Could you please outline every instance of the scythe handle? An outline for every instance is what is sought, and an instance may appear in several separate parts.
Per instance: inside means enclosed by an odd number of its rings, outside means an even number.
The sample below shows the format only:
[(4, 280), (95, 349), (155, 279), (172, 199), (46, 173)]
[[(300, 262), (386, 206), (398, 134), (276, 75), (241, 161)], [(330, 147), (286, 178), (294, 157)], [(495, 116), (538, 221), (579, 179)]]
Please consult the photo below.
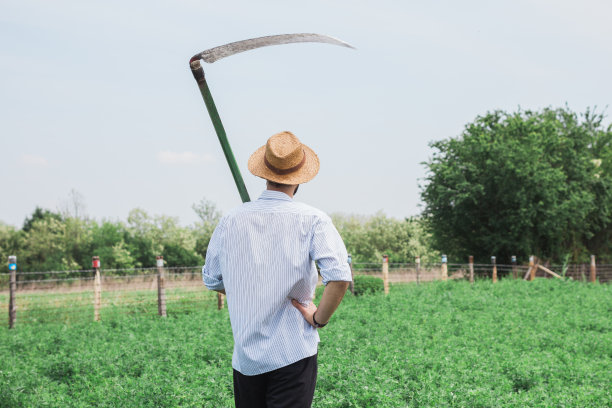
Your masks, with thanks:
[(222, 123), (206, 81), (204, 73), (199, 60), (194, 57), (190, 62), (190, 67), (193, 75), (197, 83), (214, 127), (219, 140), (226, 159), (237, 187), (243, 203), (250, 201), (250, 198), (230, 146)]

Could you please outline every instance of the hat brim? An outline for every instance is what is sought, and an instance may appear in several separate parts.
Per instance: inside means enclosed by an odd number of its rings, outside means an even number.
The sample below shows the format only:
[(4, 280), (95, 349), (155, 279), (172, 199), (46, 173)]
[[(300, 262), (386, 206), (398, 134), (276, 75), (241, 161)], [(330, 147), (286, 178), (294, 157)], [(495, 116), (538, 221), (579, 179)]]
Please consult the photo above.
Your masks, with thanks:
[(248, 161), (248, 170), (254, 175), (264, 179), (283, 184), (300, 184), (305, 183), (313, 179), (317, 174), (319, 170), (319, 159), (315, 152), (307, 146), (302, 144), (305, 154), (306, 159), (303, 166), (294, 172), (287, 174), (280, 175), (275, 173), (266, 166), (264, 160), (266, 145), (262, 146), (252, 154)]

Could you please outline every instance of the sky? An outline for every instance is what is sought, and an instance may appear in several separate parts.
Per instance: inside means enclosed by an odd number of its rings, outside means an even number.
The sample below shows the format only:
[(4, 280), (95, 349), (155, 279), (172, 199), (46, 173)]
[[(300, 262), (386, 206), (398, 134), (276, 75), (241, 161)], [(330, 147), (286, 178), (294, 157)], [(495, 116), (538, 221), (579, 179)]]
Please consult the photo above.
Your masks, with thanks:
[(322, 164), (317, 178), (301, 187), (296, 198), (330, 213), (373, 214), (379, 210), (398, 219), (421, 213), (420, 191), (433, 141), (459, 136), (466, 124), (494, 109), (510, 111), (566, 106), (580, 113), (593, 106), (607, 113), (612, 99), (612, 3), (604, 1), (344, 1), (84, 1), (0, 0), (0, 184), (0, 221), (19, 227), (36, 206), (56, 210), (65, 206), (73, 190), (83, 198), (87, 215), (96, 219), (125, 220), (130, 210), (139, 207), (150, 213), (177, 216), (185, 226), (196, 220), (192, 205), (205, 197), (226, 212), (241, 201), (187, 61), (192, 55), (218, 45), (259, 36), (299, 32), (328, 34), (354, 45), (356, 50), (321, 44), (291, 44), (254, 50), (204, 65), (206, 77), (252, 200), (258, 197), (266, 183), (248, 172), (247, 158), (273, 134), (288, 129), (317, 153)]

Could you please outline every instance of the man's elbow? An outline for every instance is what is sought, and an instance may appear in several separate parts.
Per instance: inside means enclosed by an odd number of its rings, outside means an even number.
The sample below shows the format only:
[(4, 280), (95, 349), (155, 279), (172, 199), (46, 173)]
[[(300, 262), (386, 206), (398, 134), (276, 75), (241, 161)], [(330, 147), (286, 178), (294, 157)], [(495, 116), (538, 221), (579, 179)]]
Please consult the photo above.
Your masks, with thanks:
[(206, 275), (203, 275), (203, 282), (206, 287), (210, 290), (219, 292), (223, 290), (224, 291), (225, 289), (222, 280), (216, 279)]
[(346, 291), (348, 288), (350, 284), (350, 282), (348, 281), (330, 281), (327, 286), (331, 286), (340, 290), (342, 290)]

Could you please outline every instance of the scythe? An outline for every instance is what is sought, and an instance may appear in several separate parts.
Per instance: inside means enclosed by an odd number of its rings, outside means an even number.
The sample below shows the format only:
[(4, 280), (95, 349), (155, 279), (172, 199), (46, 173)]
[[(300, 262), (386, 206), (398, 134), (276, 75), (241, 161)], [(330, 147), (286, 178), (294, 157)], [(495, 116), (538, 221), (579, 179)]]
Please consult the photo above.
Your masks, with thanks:
[(189, 62), (192, 73), (198, 85), (230, 169), (243, 203), (250, 200), (248, 193), (227, 138), (227, 136), (205, 78), (204, 72), (201, 65), (200, 60), (203, 60), (208, 63), (213, 63), (218, 60), (238, 53), (267, 46), (293, 43), (310, 42), (326, 43), (351, 48), (355, 48), (350, 45), (340, 40), (328, 36), (317, 34), (285, 34), (279, 35), (260, 37), (231, 43), (206, 50), (193, 56)]

